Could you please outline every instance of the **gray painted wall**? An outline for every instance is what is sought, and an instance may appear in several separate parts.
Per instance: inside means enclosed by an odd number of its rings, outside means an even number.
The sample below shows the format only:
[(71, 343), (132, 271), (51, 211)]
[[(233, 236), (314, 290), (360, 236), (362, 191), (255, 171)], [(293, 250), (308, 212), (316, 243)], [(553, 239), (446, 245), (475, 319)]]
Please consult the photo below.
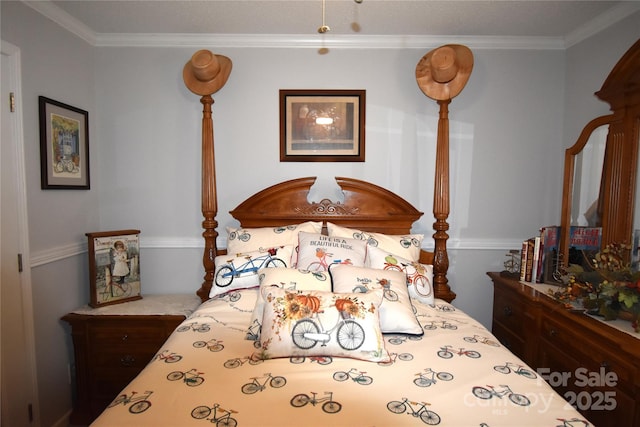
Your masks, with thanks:
[[(89, 300), (84, 233), (90, 231), (141, 228), (143, 293), (191, 293), (201, 284), (200, 143), (201, 105), (197, 96), (186, 90), (181, 77), (182, 67), (197, 47), (93, 47), (19, 2), (1, 2), (1, 38), (21, 48), (29, 220), (41, 418), (43, 426), (55, 425), (70, 411), (72, 391), (67, 379), (67, 365), (73, 356), (67, 328), (58, 318)], [(419, 49), (334, 49), (323, 57), (311, 49), (227, 48), (214, 50), (233, 59), (234, 67), (227, 85), (215, 95), (214, 113), (220, 230), (235, 223), (227, 212), (249, 195), (280, 180), (312, 175), (319, 177), (319, 194), (329, 190), (333, 176), (349, 176), (373, 182), (400, 194), (426, 213), (413, 230), (427, 234), (426, 247), (431, 244), (434, 151), (438, 106), (421, 93), (413, 78), (416, 62), (435, 45)], [(559, 222), (564, 148), (572, 144), (583, 125), (594, 115), (608, 112), (593, 96), (620, 55), (640, 36), (640, 13), (566, 50), (474, 48), (475, 68), (466, 89), (450, 104), (451, 150), (450, 283), (458, 295), (455, 304), (491, 328), (492, 290), (485, 271), (501, 270), (506, 253), (543, 226)], [(279, 163), (278, 90), (282, 88), (361, 88), (367, 90), (366, 163)], [(90, 111), (91, 183), (90, 191), (40, 191), (37, 95), (43, 95)]]

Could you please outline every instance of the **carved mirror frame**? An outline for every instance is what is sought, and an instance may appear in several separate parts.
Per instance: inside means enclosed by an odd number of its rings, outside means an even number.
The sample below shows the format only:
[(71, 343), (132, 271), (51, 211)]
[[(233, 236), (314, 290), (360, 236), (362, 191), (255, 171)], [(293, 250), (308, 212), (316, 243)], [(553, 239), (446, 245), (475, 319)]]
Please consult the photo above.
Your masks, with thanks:
[(564, 179), (560, 243), (560, 261), (565, 268), (567, 266), (569, 247), (569, 234), (571, 223), (575, 166), (576, 157), (584, 148), (592, 133), (601, 126), (609, 126), (605, 150), (598, 203), (598, 210), (601, 220), (603, 246), (611, 242), (630, 243), (633, 235), (638, 153), (640, 138), (640, 39), (625, 54), (612, 70), (599, 91), (595, 93), (598, 98), (608, 103), (612, 113), (592, 120), (586, 125), (576, 143), (565, 151)]

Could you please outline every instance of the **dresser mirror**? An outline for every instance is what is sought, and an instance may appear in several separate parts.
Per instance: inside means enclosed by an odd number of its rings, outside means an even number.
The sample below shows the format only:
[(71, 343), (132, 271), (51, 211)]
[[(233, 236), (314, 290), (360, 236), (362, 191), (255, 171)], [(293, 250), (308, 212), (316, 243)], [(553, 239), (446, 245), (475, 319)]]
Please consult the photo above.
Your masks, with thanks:
[(574, 180), (572, 192), (571, 217), (570, 226), (601, 227), (601, 212), (600, 197), (605, 149), (608, 126), (600, 126), (593, 131), (583, 148), (574, 158)]
[(567, 267), (569, 248), (569, 233), (571, 225), (602, 226), (602, 246), (612, 242), (632, 243), (634, 224), (634, 217), (640, 120), (640, 39), (630, 48), (615, 66), (596, 95), (600, 99), (609, 104), (613, 113), (595, 118), (586, 125), (575, 144), (565, 151), (564, 177), (559, 255), (560, 265)]

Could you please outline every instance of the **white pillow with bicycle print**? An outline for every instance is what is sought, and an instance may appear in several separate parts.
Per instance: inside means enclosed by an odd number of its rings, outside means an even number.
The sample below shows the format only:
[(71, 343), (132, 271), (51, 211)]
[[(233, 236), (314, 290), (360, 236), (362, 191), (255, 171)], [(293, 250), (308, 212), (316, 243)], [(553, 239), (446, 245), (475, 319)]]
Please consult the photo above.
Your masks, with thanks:
[[(328, 272), (313, 272), (291, 268), (264, 268), (259, 273), (260, 288), (271, 287), (277, 287), (292, 291), (293, 290), (318, 290), (331, 292), (331, 280)], [(265, 302), (261, 292), (258, 292), (256, 301), (246, 336), (246, 340), (259, 340), (262, 326), (262, 321)]]
[(365, 241), (341, 237), (332, 237), (317, 233), (300, 232), (298, 239), (298, 255), (297, 268), (312, 271), (327, 271), (329, 266), (333, 264), (339, 263), (358, 266), (364, 266), (366, 257), (367, 246)]
[(261, 268), (282, 267), (288, 267), (290, 264), (291, 256), (293, 252), (293, 245), (269, 248), (264, 250), (242, 253), (222, 255), (215, 257), (215, 270), (213, 284), (209, 296), (210, 298), (227, 293), (232, 290), (257, 287), (259, 286), (259, 279), (258, 272)]
[(250, 228), (243, 228), (227, 227), (228, 236), (227, 239), (227, 253), (231, 254), (252, 252), (265, 248), (281, 246), (297, 245), (298, 241), (298, 233), (302, 231), (306, 232), (319, 233), (322, 231), (322, 222), (315, 222), (309, 221), (304, 223), (272, 227)]
[(328, 222), (327, 229), (329, 236), (353, 238), (366, 241), (369, 247), (377, 247), (411, 260), (415, 261), (419, 260), (422, 242), (425, 239), (423, 234), (392, 235), (373, 232), (368, 232), (356, 229), (341, 226)]
[(433, 266), (406, 259), (402, 257), (385, 251), (378, 248), (369, 248), (368, 252), (367, 265), (372, 268), (379, 269), (401, 271), (406, 275), (409, 294), (412, 298), (421, 302), (432, 306), (435, 304), (433, 286)]
[(415, 335), (423, 335), (423, 330), (414, 313), (406, 283), (406, 275), (402, 271), (385, 270), (345, 265), (332, 265), (329, 270), (332, 282), (333, 293), (367, 292), (377, 289), (383, 289), (383, 298), (380, 307), (380, 315), (381, 329), (383, 333), (401, 333)]
[(307, 357), (322, 356), (346, 357), (375, 362), (386, 362), (390, 360), (380, 328), (379, 309), (382, 298), (382, 290), (378, 289), (365, 293), (349, 293), (341, 294), (319, 291), (290, 291), (277, 287), (261, 288), (265, 302), (263, 321), (264, 327), (260, 340), (262, 358), (270, 358), (302, 356)]

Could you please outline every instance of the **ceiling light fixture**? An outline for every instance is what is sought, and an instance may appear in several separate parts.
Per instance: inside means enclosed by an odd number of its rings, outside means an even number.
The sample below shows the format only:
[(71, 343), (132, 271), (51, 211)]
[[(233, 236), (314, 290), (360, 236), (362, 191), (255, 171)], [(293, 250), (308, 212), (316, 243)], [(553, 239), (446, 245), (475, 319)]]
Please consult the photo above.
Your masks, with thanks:
[[(326, 11), (326, 0), (322, 0), (322, 24), (317, 30), (318, 33), (323, 34), (328, 32), (332, 30), (330, 27), (326, 25), (325, 19)], [(355, 3), (360, 4), (364, 1), (362, 0), (354, 0)]]
[(322, 25), (317, 29), (318, 33), (323, 34), (329, 31), (330, 31), (330, 27), (326, 25), (325, 24), (325, 8), (326, 10), (325, 0), (322, 0)]

